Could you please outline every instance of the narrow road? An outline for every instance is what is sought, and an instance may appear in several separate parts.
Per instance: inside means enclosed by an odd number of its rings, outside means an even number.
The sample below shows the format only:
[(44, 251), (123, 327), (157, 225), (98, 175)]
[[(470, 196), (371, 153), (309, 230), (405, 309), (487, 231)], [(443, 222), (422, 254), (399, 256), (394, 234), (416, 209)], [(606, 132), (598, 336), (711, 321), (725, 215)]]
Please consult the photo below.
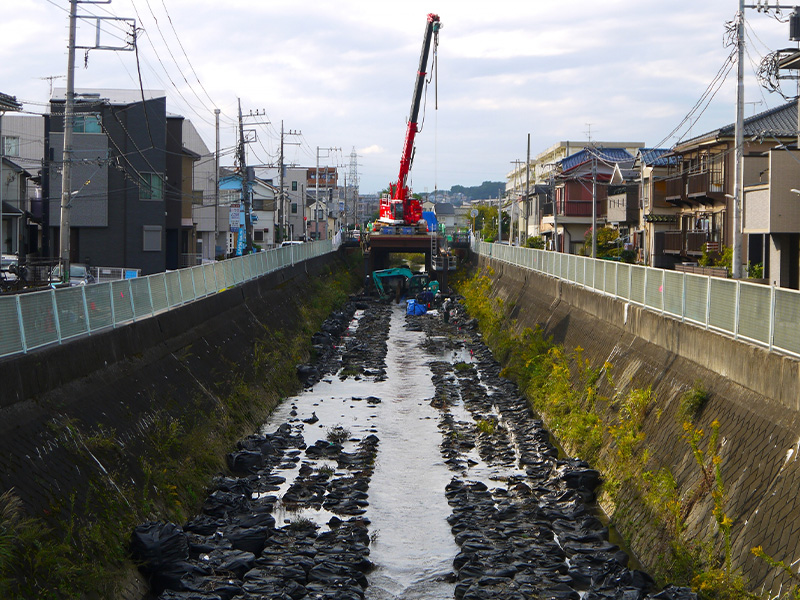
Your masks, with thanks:
[[(593, 500), (600, 475), (582, 461), (560, 458), (541, 422), (535, 419), (514, 384), (499, 377), (500, 368), (461, 309), (448, 324), (437, 314), (407, 317), (402, 306), (388, 306), (361, 300), (331, 319), (314, 338), (320, 360), (299, 370), (309, 381), (304, 393), (283, 402), (258, 433), (242, 441), (228, 459), (235, 476), (220, 478), (200, 514), (173, 536), (186, 541), (186, 555), (176, 562), (151, 566), (155, 598), (252, 598), (409, 600), (561, 598), (595, 600), (607, 598), (679, 600), (695, 598), (688, 589), (669, 587), (655, 594), (650, 576), (628, 568), (628, 555), (611, 542)], [(163, 523), (140, 526), (142, 532), (163, 532)]]

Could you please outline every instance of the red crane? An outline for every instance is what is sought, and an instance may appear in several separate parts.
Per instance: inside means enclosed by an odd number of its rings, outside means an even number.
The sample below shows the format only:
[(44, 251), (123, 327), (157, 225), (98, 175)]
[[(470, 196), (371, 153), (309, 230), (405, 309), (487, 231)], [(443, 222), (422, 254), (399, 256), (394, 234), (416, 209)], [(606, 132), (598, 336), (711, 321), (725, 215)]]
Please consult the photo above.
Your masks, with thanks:
[(419, 201), (411, 197), (407, 182), (408, 175), (413, 158), (414, 141), (418, 128), (418, 118), (422, 95), (424, 89), (427, 63), (432, 42), (435, 48), (438, 44), (438, 33), (441, 26), (439, 16), (431, 13), (427, 15), (427, 21), (409, 119), (402, 153), (397, 183), (390, 183), (388, 196), (381, 197), (380, 205), (379, 222), (390, 225), (416, 225), (422, 218), (422, 208)]

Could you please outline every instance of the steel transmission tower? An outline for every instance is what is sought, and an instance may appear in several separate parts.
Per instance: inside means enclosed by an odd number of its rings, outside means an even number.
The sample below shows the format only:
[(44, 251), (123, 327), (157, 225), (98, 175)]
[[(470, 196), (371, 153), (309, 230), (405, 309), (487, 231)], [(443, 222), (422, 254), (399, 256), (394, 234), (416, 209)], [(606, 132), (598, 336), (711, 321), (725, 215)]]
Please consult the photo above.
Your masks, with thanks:
[[(358, 169), (358, 156), (353, 146), (350, 156), (350, 161), (347, 179), (349, 187), (348, 191), (352, 199), (352, 213), (355, 225), (360, 223), (358, 211), (359, 188)], [(345, 198), (345, 213), (347, 216), (348, 208), (348, 198)]]

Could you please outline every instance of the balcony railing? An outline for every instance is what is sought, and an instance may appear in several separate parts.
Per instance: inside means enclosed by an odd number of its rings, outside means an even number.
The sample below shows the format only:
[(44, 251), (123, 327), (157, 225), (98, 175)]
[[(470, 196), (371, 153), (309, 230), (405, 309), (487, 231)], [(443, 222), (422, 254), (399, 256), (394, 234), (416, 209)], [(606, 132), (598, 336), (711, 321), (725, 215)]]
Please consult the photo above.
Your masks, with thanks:
[(712, 197), (723, 193), (723, 179), (721, 170), (712, 170), (690, 175), (687, 178), (688, 196), (703, 196)]
[(704, 171), (700, 173), (688, 174), (684, 174), (666, 179), (666, 198), (673, 200), (680, 199), (685, 201), (695, 197), (702, 196), (714, 198), (721, 197), (724, 193), (724, 179), (722, 169), (714, 169), (710, 171)]
[(709, 240), (708, 232), (703, 230), (697, 231), (687, 231), (678, 230), (664, 232), (664, 252), (669, 254), (690, 255), (698, 255), (702, 254), (703, 245)]
[(670, 178), (665, 180), (666, 186), (666, 193), (665, 197), (669, 199), (685, 198), (686, 188), (686, 177), (680, 174), (679, 176)]
[[(558, 216), (575, 217), (591, 217), (592, 213), (592, 200), (587, 201), (567, 200), (565, 203), (563, 200), (557, 202)], [(597, 214), (600, 216), (601, 212), (598, 201), (598, 207)]]

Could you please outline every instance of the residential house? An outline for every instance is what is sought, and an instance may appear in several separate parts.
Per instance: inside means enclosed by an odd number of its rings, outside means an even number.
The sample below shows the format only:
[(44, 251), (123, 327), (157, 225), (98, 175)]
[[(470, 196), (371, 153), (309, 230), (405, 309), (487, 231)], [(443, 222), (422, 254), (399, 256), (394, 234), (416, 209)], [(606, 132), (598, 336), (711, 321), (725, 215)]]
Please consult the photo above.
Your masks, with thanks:
[(763, 277), (775, 286), (798, 289), (800, 282), (800, 151), (781, 146), (771, 148), (767, 153), (767, 163), (759, 182), (745, 186), (743, 205), (743, 231), (749, 239), (748, 257), (751, 265), (760, 263), (763, 268)]
[(440, 202), (434, 205), (434, 213), (438, 222), (440, 229), (444, 228), (444, 231), (449, 234), (454, 233), (456, 225), (455, 220), (455, 209), (452, 204), (445, 202)]
[(38, 254), (41, 246), (41, 190), (39, 177), (43, 163), (44, 119), (40, 116), (20, 115), (6, 112), (21, 110), (21, 104), (13, 97), (0, 93), (0, 204), (2, 208), (2, 235), (0, 242), (3, 252), (17, 255), (24, 260), (27, 256)]
[(26, 211), (28, 182), (30, 175), (27, 171), (6, 157), (1, 157), (0, 162), (0, 185), (2, 189), (0, 196), (2, 200), (2, 225), (0, 243), (2, 254), (13, 255), (24, 258), (27, 251)]
[(671, 268), (674, 264), (674, 260), (663, 252), (663, 236), (662, 232), (676, 228), (677, 208), (666, 201), (666, 176), (670, 167), (674, 167), (677, 158), (669, 156), (670, 150), (665, 148), (642, 148), (637, 153), (634, 167), (639, 173), (639, 204), (640, 208), (638, 230), (633, 232), (632, 242), (637, 254), (637, 261), (646, 265), (662, 268)]
[(308, 169), (304, 167), (285, 167), (284, 180), (286, 203), (286, 228), (281, 233), (280, 241), (306, 239), (306, 224), (308, 215), (306, 214), (307, 196)]
[[(530, 164), (526, 167), (525, 161), (515, 161), (515, 167), (506, 175), (506, 197), (521, 204), (515, 208), (515, 216), (519, 215), (519, 226), (522, 239), (532, 236), (549, 236), (552, 243), (552, 221), (544, 224), (539, 215), (544, 209), (543, 205), (547, 203), (546, 195), (542, 186), (552, 185), (559, 170), (560, 161), (573, 154), (589, 146), (624, 149), (633, 154), (645, 144), (637, 142), (620, 142), (560, 141), (530, 159)], [(526, 193), (530, 196), (537, 196), (525, 198)], [(551, 211), (545, 214), (553, 215)]]
[[(276, 246), (275, 228), (279, 188), (255, 176), (251, 170), (248, 177), (249, 185), (252, 237), (253, 244), (261, 248), (270, 248)], [(226, 256), (235, 255), (240, 244), (239, 238), (245, 234), (245, 207), (243, 203), (242, 186), (243, 179), (240, 172), (228, 174), (220, 178), (220, 204), (227, 209), (227, 233), (225, 247)], [(243, 237), (242, 243), (246, 242)]]
[[(676, 228), (662, 233), (664, 253), (670, 255), (677, 261), (696, 261), (701, 255), (705, 244), (711, 251), (721, 251), (733, 243), (733, 221), (732, 217), (735, 165), (734, 124), (729, 124), (676, 145), (672, 151), (676, 161), (666, 180), (666, 201), (677, 208)], [(747, 118), (744, 122), (744, 161), (743, 178), (745, 188), (766, 182), (769, 174), (770, 149), (780, 145), (794, 143), (797, 133), (797, 104), (793, 101)], [(760, 260), (765, 254), (763, 245), (766, 233), (742, 240), (742, 265), (746, 264), (749, 255), (753, 255)]]
[[(167, 267), (167, 191), (175, 191), (182, 178), (180, 172), (167, 173), (167, 132), (166, 99), (163, 92), (147, 90), (77, 90), (73, 128), (71, 195), (70, 261), (99, 265), (140, 269), (142, 274), (161, 272)], [(50, 160), (43, 190), (50, 227), (51, 253), (60, 247), (59, 238), (61, 183), (60, 163), (63, 159), (64, 105), (65, 91), (56, 90), (45, 125), (45, 154)], [(169, 229), (175, 229), (175, 220), (170, 220)]]
[(607, 221), (607, 204), (608, 186), (616, 167), (623, 169), (631, 169), (635, 158), (626, 150), (622, 148), (588, 147), (559, 161), (559, 173), (554, 179), (554, 201), (551, 214), (544, 213), (542, 223), (549, 226), (549, 231), (543, 232), (552, 238), (552, 233), (557, 227), (558, 235), (558, 251), (570, 253), (579, 253), (584, 243), (586, 233), (590, 230), (594, 219), (598, 228), (603, 227)]

